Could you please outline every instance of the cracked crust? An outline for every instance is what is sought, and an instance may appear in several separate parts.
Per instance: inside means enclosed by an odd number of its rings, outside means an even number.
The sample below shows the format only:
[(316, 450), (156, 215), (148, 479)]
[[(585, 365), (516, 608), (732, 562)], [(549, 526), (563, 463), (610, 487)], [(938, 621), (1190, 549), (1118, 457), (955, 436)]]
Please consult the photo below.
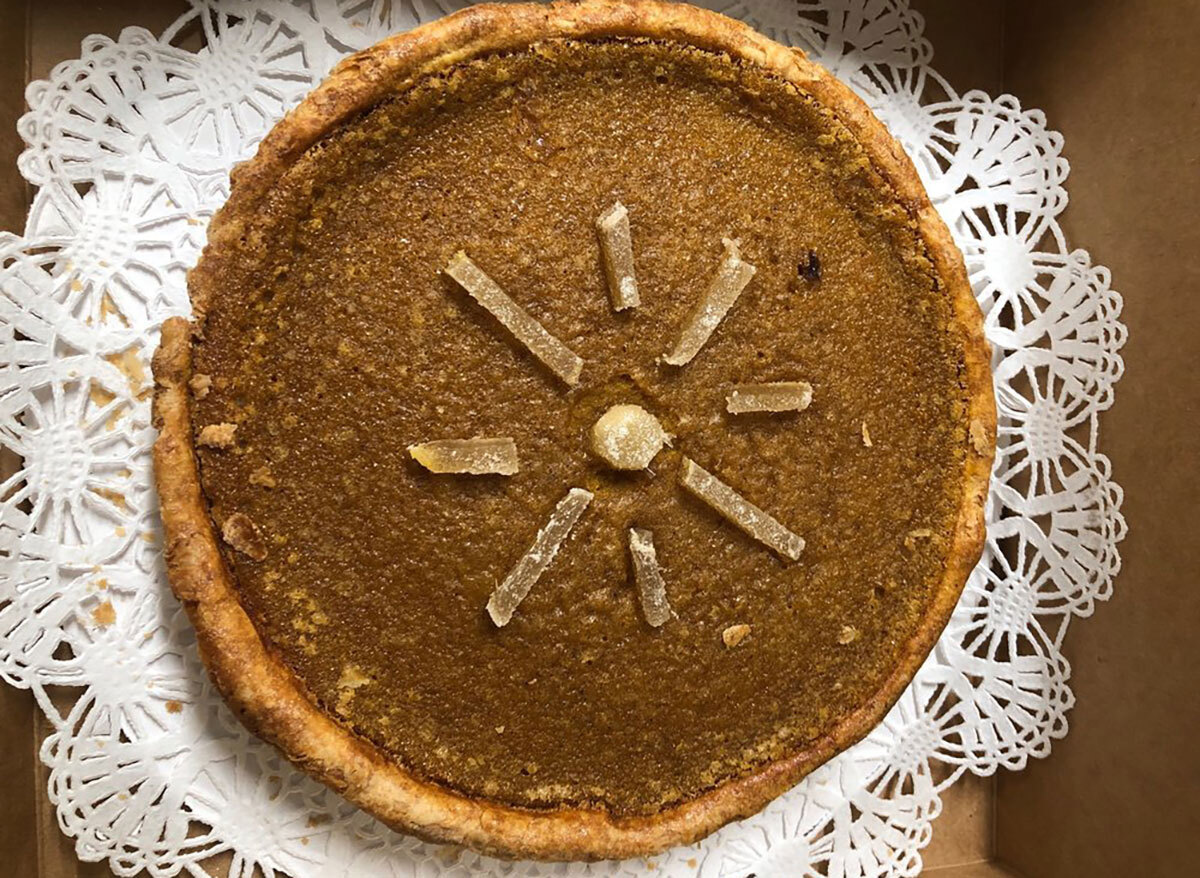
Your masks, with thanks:
[[(385, 41), (338, 64), (327, 80), (271, 130), (254, 158), (234, 170), (231, 197), (209, 227), (209, 244), (188, 282), (197, 321), (168, 320), (154, 362), (157, 481), (166, 533), (169, 580), (195, 623), (201, 655), (215, 683), (248, 727), (275, 745), (295, 764), (397, 829), (434, 841), (458, 843), (497, 856), (571, 860), (633, 857), (698, 840), (728, 822), (752, 814), (873, 728), (903, 691), (938, 638), (980, 553), (984, 539), (984, 508), (994, 448), (996, 416), (982, 319), (959, 254), (903, 150), (857, 96), (799, 51), (783, 47), (742, 24), (706, 10), (645, 0), (584, 0), (580, 3), (476, 6)], [(193, 335), (201, 331), (206, 310), (219, 304), (223, 266), (237, 251), (231, 245), (251, 229), (259, 203), (289, 166), (326, 133), (422, 76), (487, 52), (514, 49), (546, 37), (582, 38), (641, 37), (690, 43), (762, 67), (814, 95), (861, 141), (873, 165), (912, 216), (955, 311), (954, 331), (964, 353), (961, 380), (968, 397), (963, 494), (947, 567), (925, 617), (883, 686), (840, 726), (802, 751), (653, 816), (618, 819), (597, 811), (573, 809), (531, 811), (466, 796), (415, 777), (318, 708), (297, 679), (264, 645), (239, 600), (199, 483), (189, 399)]]

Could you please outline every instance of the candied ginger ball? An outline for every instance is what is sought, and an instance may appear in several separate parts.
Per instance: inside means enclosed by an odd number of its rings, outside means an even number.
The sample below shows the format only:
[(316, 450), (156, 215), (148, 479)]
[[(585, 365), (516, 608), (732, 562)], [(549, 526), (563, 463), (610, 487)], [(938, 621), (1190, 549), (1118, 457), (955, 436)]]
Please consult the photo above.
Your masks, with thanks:
[(619, 404), (611, 407), (596, 421), (591, 432), (592, 451), (613, 468), (621, 470), (638, 470), (646, 468), (667, 442), (668, 437), (657, 418), (640, 406), (633, 404)]

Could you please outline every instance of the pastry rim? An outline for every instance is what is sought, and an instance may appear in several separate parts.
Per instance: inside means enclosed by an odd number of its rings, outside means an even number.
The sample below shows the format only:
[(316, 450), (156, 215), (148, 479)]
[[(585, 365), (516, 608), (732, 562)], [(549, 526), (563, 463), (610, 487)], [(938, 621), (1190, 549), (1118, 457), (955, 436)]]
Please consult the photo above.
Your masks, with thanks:
[[(457, 843), (496, 856), (561, 860), (624, 859), (699, 840), (726, 823), (755, 813), (825, 761), (867, 735), (900, 696), (936, 642), (983, 548), (985, 504), (994, 450), (996, 418), (989, 358), (980, 312), (959, 253), (902, 148), (855, 94), (798, 50), (785, 48), (741, 23), (707, 10), (652, 0), (585, 0), (573, 3), (474, 6), (389, 39), (343, 60), (322, 84), (270, 131), (254, 157), (234, 170), (229, 200), (212, 220), (202, 261), (188, 276), (196, 321), (168, 319), (154, 361), (155, 470), (165, 531), (168, 579), (195, 625), (201, 657), (213, 681), (244, 724), (305, 771), (394, 828), (434, 842)], [(952, 326), (963, 346), (962, 382), (968, 401), (962, 497), (943, 576), (923, 618), (882, 687), (840, 725), (799, 752), (652, 815), (625, 817), (579, 808), (532, 810), (469, 796), (412, 775), (316, 705), (299, 681), (261, 639), (240, 602), (201, 488), (194, 448), (189, 389), (193, 336), (202, 331), (204, 313), (220, 296), (223, 259), (236, 258), (235, 243), (251, 223), (259, 202), (294, 161), (327, 132), (417, 79), (486, 52), (517, 48), (552, 37), (642, 37), (688, 43), (755, 64), (809, 92), (858, 138), (874, 167), (912, 217), (953, 307)]]

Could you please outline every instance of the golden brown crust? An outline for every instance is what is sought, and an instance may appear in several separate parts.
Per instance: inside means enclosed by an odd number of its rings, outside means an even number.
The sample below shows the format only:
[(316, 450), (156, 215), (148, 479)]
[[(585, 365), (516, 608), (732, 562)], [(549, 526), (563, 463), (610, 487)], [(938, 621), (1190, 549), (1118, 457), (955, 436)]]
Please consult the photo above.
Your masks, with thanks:
[[(179, 317), (166, 322), (155, 362), (156, 473), (166, 531), (169, 579), (196, 626), (202, 658), (216, 684), (247, 726), (282, 750), (297, 765), (398, 829), (431, 840), (463, 844), (494, 855), (551, 859), (627, 858), (695, 841), (731, 821), (754, 813), (833, 755), (857, 741), (876, 725), (910, 681), (939, 636), (983, 547), (985, 503), (994, 447), (996, 416), (982, 319), (959, 254), (901, 147), (856, 95), (797, 50), (784, 48), (740, 23), (703, 9), (648, 0), (585, 0), (579, 3), (476, 6), (388, 40), (342, 61), (327, 80), (270, 132), (255, 157), (234, 171), (232, 194), (209, 228), (209, 245), (189, 281), (196, 317), (195, 329)], [(241, 606), (202, 492), (194, 452), (189, 396), (192, 335), (219, 294), (224, 266), (276, 180), (314, 143), (333, 128), (422, 76), (486, 52), (520, 47), (540, 39), (563, 36), (593, 38), (625, 36), (677, 40), (757, 64), (815, 96), (861, 141), (873, 165), (912, 216), (954, 307), (953, 331), (964, 353), (962, 383), (969, 401), (963, 498), (945, 572), (924, 619), (881, 689), (836, 729), (795, 754), (657, 815), (617, 819), (601, 812), (572, 809), (529, 811), (468, 797), (413, 776), (319, 709), (290, 671), (268, 650)]]

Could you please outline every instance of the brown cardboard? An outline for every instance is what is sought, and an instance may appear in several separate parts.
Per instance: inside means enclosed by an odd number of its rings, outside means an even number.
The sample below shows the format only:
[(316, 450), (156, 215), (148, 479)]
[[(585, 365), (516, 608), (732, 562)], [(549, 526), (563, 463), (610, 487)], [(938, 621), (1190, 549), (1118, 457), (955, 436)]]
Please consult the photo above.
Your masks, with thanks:
[[(35, 767), (33, 703), (29, 696), (0, 683), (0, 789), (5, 792), (0, 797), (0, 860), (10, 864), (14, 875), (36, 875), (37, 852), (26, 840), (36, 837), (37, 816), (32, 783)], [(25, 4), (0, 0), (0, 19), (7, 23), (0, 30), (0, 129), (0, 231), (19, 231), (23, 223), (27, 200), (25, 185), (15, 170), (15, 161), (20, 150), (19, 141), (12, 127), (23, 106), (23, 90), (26, 79)], [(9, 456), (0, 456), (0, 474), (12, 473), (15, 461)]]
[(23, 226), (27, 200), (26, 184), (16, 172), (16, 161), (21, 149), (21, 142), (14, 129), (14, 124), (24, 108), (24, 86), (27, 79), (26, 4), (17, 0), (0, 0), (0, 19), (4, 24), (0, 29), (0, 123), (3, 127), (0, 131), (0, 231), (20, 232)]
[(1200, 226), (1195, 219), (1200, 196), (1198, 84), (1200, 80), (1200, 3), (1114, 0), (1056, 4), (1022, 0), (1009, 4), (1005, 84), (1031, 106), (1041, 107), (1066, 136), (1071, 204), (1062, 224), (1073, 245), (1087, 248), (1114, 272), (1114, 286), (1124, 294), (1129, 340), (1124, 352), (1128, 373), (1117, 386), (1115, 407), (1104, 417), (1101, 443), (1126, 494), (1124, 509), (1130, 532), (1121, 549), (1124, 561), (1112, 601), (1071, 631), (1065, 644), (1078, 702), (1070, 716), (1071, 732), (1049, 759), (998, 779), (997, 850), (1029, 877), (1197, 874), (1194, 846), (1200, 835), (1200, 752), (1194, 739), (1200, 728), (1200, 636), (1199, 543), (1195, 518), (1200, 487), (1200, 375), (1194, 365), (1200, 345)]
[[(1190, 841), (1200, 835), (1200, 752), (1190, 738), (1200, 727), (1200, 707), (1193, 695), (1200, 672), (1200, 591), (1193, 586), (1200, 555), (1190, 514), (1200, 493), (1200, 376), (1191, 364), (1200, 334), (1200, 236), (1194, 217), (1200, 198), (1200, 116), (1196, 97), (1200, 74), (1200, 1), (1142, 3), (1135, 0), (974, 0), (913, 0), (936, 51), (936, 68), (959, 90), (1008, 91), (1047, 112), (1051, 125), (1066, 135), (1072, 203), (1062, 221), (1070, 240), (1110, 267), (1126, 302), (1128, 373), (1117, 387), (1117, 406), (1103, 418), (1101, 446), (1112, 459), (1116, 478), (1125, 488), (1130, 535), (1122, 547), (1125, 564), (1111, 604), (1099, 606), (1095, 618), (1073, 626), (1066, 642), (1078, 703), (1070, 717), (1072, 731), (1048, 759), (996, 779), (964, 778), (948, 791), (925, 858), (927, 875), (939, 878), (1057, 878), (1188, 874)], [(12, 127), (23, 108), (23, 83), (78, 53), (80, 40), (89, 33), (116, 35), (127, 24), (160, 30), (185, 8), (184, 0), (0, 0), (0, 229), (20, 231), (29, 193), (13, 166), (21, 145)], [(45, 799), (45, 773), (35, 755), (47, 725), (35, 716), (29, 694), (0, 686), (0, 871), (18, 878), (99, 878), (110, 873), (104, 866), (78, 864)]]

